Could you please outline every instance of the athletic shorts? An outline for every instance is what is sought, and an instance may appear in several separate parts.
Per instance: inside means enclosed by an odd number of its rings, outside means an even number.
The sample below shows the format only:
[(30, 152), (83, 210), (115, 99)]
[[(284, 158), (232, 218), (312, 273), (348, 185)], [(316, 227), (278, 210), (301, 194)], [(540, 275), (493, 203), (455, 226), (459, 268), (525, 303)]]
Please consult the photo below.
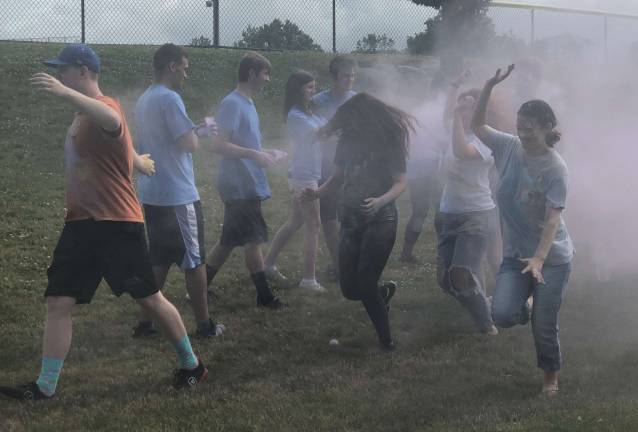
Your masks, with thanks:
[(125, 292), (135, 299), (145, 298), (158, 292), (148, 253), (143, 223), (112, 221), (98, 221), (88, 219), (65, 223), (53, 255), (52, 262), (47, 272), (48, 280), (45, 296), (62, 296), (75, 298), (77, 304), (89, 304), (99, 284), (104, 277), (115, 295), (119, 296)]
[(310, 189), (317, 190), (318, 188), (318, 182), (314, 180), (302, 180), (291, 178), (289, 178), (288, 181), (289, 190), (295, 194), (298, 194), (302, 192), (306, 189)]
[(222, 231), (220, 241), (220, 245), (231, 247), (243, 246), (248, 243), (256, 243), (260, 244), (268, 241), (267, 227), (261, 211), (261, 200), (256, 198), (247, 200), (233, 200), (224, 202), (224, 218)]
[(201, 201), (192, 203), (174, 206), (156, 206), (144, 204), (144, 210), (149, 243), (151, 263), (155, 266), (169, 266), (175, 262), (182, 270), (190, 270), (198, 267), (205, 262), (204, 226)]

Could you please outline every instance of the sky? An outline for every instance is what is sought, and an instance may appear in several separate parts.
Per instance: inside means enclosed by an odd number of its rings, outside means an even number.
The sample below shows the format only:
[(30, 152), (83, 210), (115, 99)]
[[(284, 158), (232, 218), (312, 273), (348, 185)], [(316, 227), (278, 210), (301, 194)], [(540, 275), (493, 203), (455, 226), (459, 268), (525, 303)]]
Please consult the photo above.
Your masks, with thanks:
[[(195, 37), (203, 36), (213, 39), (212, 8), (206, 8), (204, 0), (110, 0), (106, 2), (86, 2), (86, 35), (88, 43), (109, 43), (158, 44), (169, 42), (188, 44)], [(229, 46), (241, 38), (241, 33), (248, 25), (259, 26), (270, 22), (275, 18), (290, 19), (326, 50), (332, 49), (332, 0), (220, 0), (220, 44)], [(354, 49), (357, 41), (370, 33), (385, 34), (394, 40), (397, 49), (405, 48), (407, 38), (423, 30), (425, 21), (437, 12), (431, 9), (418, 6), (407, 0), (337, 0), (337, 49), (344, 53)], [(0, 0), (0, 39), (34, 39), (72, 41), (80, 38), (79, 0)], [(602, 53), (604, 22), (601, 17), (538, 11), (535, 16), (535, 35), (537, 39), (568, 33), (594, 41)], [(490, 13), (498, 33), (509, 33), (528, 42), (531, 36), (529, 11), (518, 9), (492, 8)], [(619, 13), (638, 13), (638, 0), (529, 0), (522, 3), (604, 10)], [(608, 32), (610, 45), (615, 48), (638, 40), (638, 20), (609, 19)]]

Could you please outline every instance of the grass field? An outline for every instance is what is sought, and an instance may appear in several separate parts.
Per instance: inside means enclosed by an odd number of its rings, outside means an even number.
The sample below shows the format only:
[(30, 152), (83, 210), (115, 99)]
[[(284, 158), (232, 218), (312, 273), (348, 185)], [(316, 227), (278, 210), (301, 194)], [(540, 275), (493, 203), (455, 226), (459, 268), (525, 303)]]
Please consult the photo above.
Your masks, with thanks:
[[(130, 338), (137, 307), (128, 297), (115, 298), (104, 285), (91, 305), (75, 310), (74, 340), (55, 398), (45, 403), (21, 405), (0, 399), (0, 431), (164, 431), (633, 431), (638, 430), (638, 350), (636, 339), (638, 293), (632, 275), (619, 276), (605, 284), (594, 281), (577, 264), (561, 316), (561, 339), (565, 360), (560, 396), (552, 401), (539, 396), (541, 372), (536, 367), (530, 327), (507, 330), (494, 339), (477, 335), (464, 311), (436, 287), (434, 269), (435, 243), (429, 219), (417, 251), (427, 264), (407, 267), (396, 260), (400, 239), (383, 277), (401, 283), (389, 318), (399, 347), (392, 355), (378, 352), (375, 334), (360, 304), (344, 301), (334, 284), (326, 295), (310, 295), (290, 286), (277, 288), (291, 308), (276, 312), (259, 310), (238, 250), (217, 278), (219, 299), (212, 311), (229, 329), (223, 336), (210, 341), (194, 340), (195, 347), (211, 368), (210, 380), (192, 393), (177, 393), (169, 388), (174, 355), (169, 345), (158, 338), (141, 341)], [(27, 85), (28, 75), (40, 70), (39, 60), (56, 55), (57, 45), (0, 44), (0, 98), (0, 266), (0, 384), (32, 380), (39, 369), (46, 269), (63, 222), (63, 138), (73, 112), (52, 97), (37, 95)], [(232, 88), (239, 51), (191, 50), (191, 74), (183, 96), (193, 119), (201, 119)], [(327, 55), (306, 53), (273, 53), (274, 81), (256, 101), (268, 146), (284, 147), (280, 110), (283, 84), (294, 66), (320, 72), (320, 85), (326, 84)], [(104, 62), (103, 91), (120, 97), (128, 112), (149, 81), (151, 47), (113, 47), (99, 47)], [(211, 246), (219, 234), (222, 215), (214, 184), (216, 156), (202, 148), (195, 157), (198, 182), (205, 212), (207, 244)], [(275, 196), (265, 203), (265, 215), (273, 234), (286, 217), (285, 167), (280, 167), (268, 173)], [(191, 311), (184, 298), (183, 276), (173, 269), (164, 293), (178, 306), (190, 330), (194, 325)], [(301, 263), (299, 242), (290, 245), (281, 256), (280, 269), (297, 280)], [(410, 208), (404, 196), (399, 203), (403, 222)], [(329, 347), (330, 338), (339, 338), (341, 346)], [(319, 268), (328, 262), (322, 248)]]

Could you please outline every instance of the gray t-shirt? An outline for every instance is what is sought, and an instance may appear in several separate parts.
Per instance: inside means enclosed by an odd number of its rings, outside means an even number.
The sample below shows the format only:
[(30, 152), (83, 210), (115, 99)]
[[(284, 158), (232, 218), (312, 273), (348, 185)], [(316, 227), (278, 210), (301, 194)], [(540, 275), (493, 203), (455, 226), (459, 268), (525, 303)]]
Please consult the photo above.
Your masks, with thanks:
[(473, 134), (469, 134), (466, 141), (473, 146), (479, 154), (481, 158), (471, 159), (460, 159), (455, 156), (451, 143), (447, 150), (443, 165), (443, 180), (444, 186), (440, 206), (440, 212), (445, 213), (459, 214), (469, 212), (489, 210), (496, 207), (491, 194), (489, 175), (490, 170), (494, 165), (494, 158), (491, 150), (487, 147)]
[[(552, 150), (540, 156), (530, 156), (526, 154), (518, 137), (491, 129), (485, 143), (493, 150), (496, 166), (500, 175), (500, 182), (497, 194), (497, 199), (501, 216), (503, 233), (503, 256), (511, 258), (531, 258), (539, 245), (544, 224), (546, 207), (564, 210), (567, 196), (568, 172), (565, 162), (557, 152)], [(550, 250), (544, 263), (548, 265), (558, 265), (570, 262), (574, 253), (573, 245), (562, 216), (561, 221)]]

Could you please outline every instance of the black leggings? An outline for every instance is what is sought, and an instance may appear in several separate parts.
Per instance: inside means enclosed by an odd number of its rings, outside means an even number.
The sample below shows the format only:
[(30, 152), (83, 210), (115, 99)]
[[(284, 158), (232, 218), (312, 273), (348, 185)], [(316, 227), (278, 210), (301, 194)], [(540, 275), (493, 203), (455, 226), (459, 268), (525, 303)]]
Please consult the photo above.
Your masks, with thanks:
[(377, 332), (380, 342), (387, 345), (392, 341), (389, 325), (388, 315), (385, 303), (379, 292), (378, 283), (394, 244), (397, 230), (397, 218), (385, 218), (381, 220), (365, 221), (360, 217), (349, 217), (345, 216), (342, 220), (340, 245), (339, 251), (340, 285), (344, 298), (351, 300), (361, 300)]

